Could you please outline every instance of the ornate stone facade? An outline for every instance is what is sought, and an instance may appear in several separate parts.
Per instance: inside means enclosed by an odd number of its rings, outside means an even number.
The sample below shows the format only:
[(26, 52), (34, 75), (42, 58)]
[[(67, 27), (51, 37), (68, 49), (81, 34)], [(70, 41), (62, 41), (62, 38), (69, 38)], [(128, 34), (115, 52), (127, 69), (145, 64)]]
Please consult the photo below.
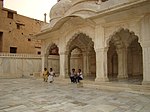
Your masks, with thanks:
[(59, 73), (61, 78), (67, 77), (70, 72), (71, 68), (81, 68), (83, 72), (85, 78), (94, 78), (96, 82), (110, 81), (114, 80), (127, 79), (136, 79), (140, 81), (144, 84), (150, 84), (150, 63), (149, 59), (150, 51), (150, 0), (107, 0), (103, 1), (93, 0), (61, 0), (50, 10), (50, 18), (51, 16), (50, 24), (43, 27), (41, 33), (36, 35), (37, 39), (42, 39), (42, 67), (48, 67), (49, 65), (48, 59), (50, 46), (54, 44), (59, 48), (59, 58), (60, 68)]

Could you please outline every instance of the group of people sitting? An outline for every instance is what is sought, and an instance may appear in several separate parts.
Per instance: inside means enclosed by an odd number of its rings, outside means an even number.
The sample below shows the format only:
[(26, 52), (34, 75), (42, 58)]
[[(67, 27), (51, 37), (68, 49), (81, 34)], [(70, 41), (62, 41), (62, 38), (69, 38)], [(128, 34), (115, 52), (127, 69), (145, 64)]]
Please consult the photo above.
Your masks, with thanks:
[[(76, 73), (75, 69), (72, 69), (70, 76), (71, 83), (80, 83), (80, 80), (83, 80), (83, 76), (81, 70), (82, 69), (78, 69), (78, 72)], [(48, 68), (44, 68), (43, 76), (43, 80), (44, 82), (48, 82), (52, 83), (54, 80), (55, 73), (51, 67), (49, 72), (47, 69)]]
[(81, 70), (82, 69), (78, 69), (78, 70), (77, 74), (74, 68), (73, 68), (70, 74), (70, 77), (71, 83), (80, 83), (80, 80), (83, 80), (83, 76)]
[(55, 72), (54, 72), (52, 68), (51, 67), (49, 72), (46, 67), (45, 69), (44, 67), (43, 78), (44, 82), (48, 82), (47, 81), (51, 83), (54, 81)]

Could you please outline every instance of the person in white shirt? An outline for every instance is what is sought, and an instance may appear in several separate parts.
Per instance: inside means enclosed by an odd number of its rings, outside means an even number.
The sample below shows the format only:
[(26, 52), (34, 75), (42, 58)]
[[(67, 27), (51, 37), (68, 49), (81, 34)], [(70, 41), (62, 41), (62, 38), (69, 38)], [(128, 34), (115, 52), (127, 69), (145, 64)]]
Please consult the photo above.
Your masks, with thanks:
[(80, 83), (80, 80), (83, 80), (83, 75), (80, 68), (79, 70), (78, 68), (77, 79), (77, 83)]
[(51, 84), (54, 80), (55, 73), (51, 67), (50, 69), (48, 79), (48, 80)]
[(75, 79), (76, 73), (74, 68), (73, 68), (70, 74), (70, 77), (71, 83), (75, 83), (76, 81), (76, 77)]

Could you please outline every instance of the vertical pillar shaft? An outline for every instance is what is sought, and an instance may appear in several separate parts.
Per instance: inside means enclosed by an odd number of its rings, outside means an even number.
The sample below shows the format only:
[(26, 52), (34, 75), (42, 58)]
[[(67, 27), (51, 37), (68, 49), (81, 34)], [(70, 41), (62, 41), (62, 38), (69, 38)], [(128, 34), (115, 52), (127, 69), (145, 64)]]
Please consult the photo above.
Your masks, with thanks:
[(86, 56), (87, 55), (83, 54), (83, 72), (84, 76), (88, 75), (86, 74), (87, 70), (85, 69), (87, 69), (86, 66), (86, 59), (87, 61)]
[(118, 56), (118, 77), (119, 79), (123, 79), (128, 77), (127, 72), (127, 49), (126, 48), (122, 48), (117, 50)]
[(66, 73), (65, 72), (65, 66), (66, 68), (65, 61), (65, 55), (66, 57), (65, 53), (61, 53), (60, 56), (60, 76), (58, 77), (65, 78)]
[(150, 14), (148, 15), (146, 15), (141, 22), (141, 29), (140, 27), (141, 31), (142, 41), (143, 57), (143, 80), (142, 84), (150, 84), (150, 58), (149, 60), (150, 54), (150, 30), (149, 32), (150, 26)]
[(89, 54), (87, 54), (87, 76), (91, 75), (90, 74), (89, 63)]
[(48, 66), (48, 56), (44, 54), (42, 57), (42, 72), (44, 69), (45, 68), (49, 69), (47, 68)]
[(146, 84), (150, 84), (150, 74), (149, 76), (150, 70), (150, 64), (149, 57), (150, 51), (150, 47), (148, 48), (143, 48), (143, 82), (141, 83)]
[(84, 53), (83, 54), (83, 68), (84, 76), (88, 76), (89, 74), (89, 64), (88, 53), (86, 52)]
[(97, 49), (96, 52), (96, 77), (95, 81), (98, 82), (108, 81), (107, 72), (107, 50), (109, 49), (100, 48), (102, 49)]
[(108, 81), (107, 72), (107, 50), (109, 50), (104, 48), (105, 44), (105, 34), (104, 27), (101, 25), (99, 24), (95, 26), (95, 37), (94, 46), (96, 53), (96, 77), (95, 81), (97, 82), (101, 82)]

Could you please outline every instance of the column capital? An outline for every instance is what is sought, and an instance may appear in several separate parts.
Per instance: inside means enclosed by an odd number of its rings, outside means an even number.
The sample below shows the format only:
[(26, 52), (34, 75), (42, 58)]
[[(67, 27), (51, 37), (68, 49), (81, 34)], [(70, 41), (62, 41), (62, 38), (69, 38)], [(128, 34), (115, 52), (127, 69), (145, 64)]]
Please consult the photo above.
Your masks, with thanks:
[(106, 48), (98, 48), (94, 50), (97, 52), (107, 52), (108, 51), (108, 47), (104, 47)]
[(68, 55), (68, 51), (64, 51), (66, 52), (59, 52), (60, 55)]
[(145, 41), (141, 43), (141, 46), (144, 48), (150, 47), (150, 41)]

